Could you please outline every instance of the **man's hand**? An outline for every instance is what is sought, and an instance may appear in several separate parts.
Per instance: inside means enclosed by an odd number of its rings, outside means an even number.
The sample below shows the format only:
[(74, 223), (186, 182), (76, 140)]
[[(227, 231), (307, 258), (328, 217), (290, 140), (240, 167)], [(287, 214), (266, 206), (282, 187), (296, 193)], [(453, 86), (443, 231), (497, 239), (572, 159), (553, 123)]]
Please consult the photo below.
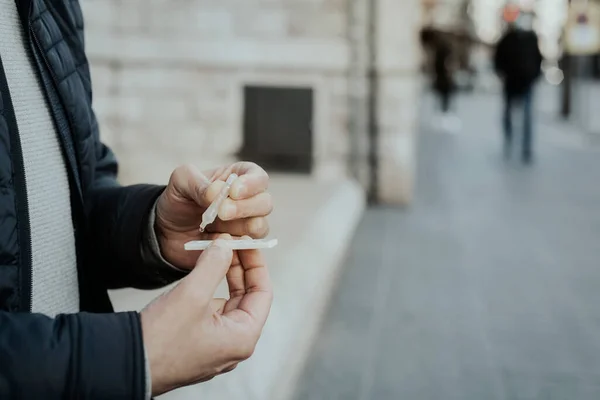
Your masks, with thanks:
[[(263, 238), (268, 234), (269, 228), (266, 217), (272, 212), (272, 199), (267, 190), (269, 178), (266, 172), (254, 163), (240, 162), (226, 167), (202, 173), (195, 166), (185, 166), (177, 168), (171, 176), (168, 186), (159, 199), (157, 205), (155, 227), (163, 257), (172, 264), (183, 269), (192, 269), (198, 257), (198, 252), (183, 252), (184, 243), (193, 240), (202, 240), (211, 239), (215, 233), (225, 233), (235, 236), (247, 235), (253, 238)], [(202, 214), (220, 192), (228, 176), (235, 172), (239, 177), (232, 185), (229, 198), (222, 204), (216, 221), (207, 227), (207, 232), (203, 234), (199, 230)]]
[[(272, 290), (269, 275), (260, 252), (256, 250), (241, 251), (234, 253), (229, 249), (226, 241), (217, 240), (214, 245), (202, 253), (193, 271), (168, 293), (158, 298), (141, 312), (143, 337), (150, 366), (153, 396), (157, 396), (176, 388), (205, 381), (231, 370), (240, 362), (251, 357), (268, 315), (272, 300)], [(226, 275), (230, 294), (230, 300), (213, 298), (216, 288)]]

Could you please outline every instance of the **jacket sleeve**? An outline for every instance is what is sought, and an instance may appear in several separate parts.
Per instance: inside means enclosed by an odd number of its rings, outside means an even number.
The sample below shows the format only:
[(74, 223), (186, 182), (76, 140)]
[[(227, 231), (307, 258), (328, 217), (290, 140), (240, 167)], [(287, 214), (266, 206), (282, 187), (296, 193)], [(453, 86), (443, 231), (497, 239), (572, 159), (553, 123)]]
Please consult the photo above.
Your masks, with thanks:
[[(150, 289), (164, 286), (184, 276), (184, 274), (168, 265), (159, 257), (148, 257), (143, 255), (154, 254), (143, 247), (148, 245), (144, 239), (147, 235), (147, 223), (154, 203), (165, 187), (149, 185), (120, 186), (117, 181), (118, 166), (114, 155), (110, 149), (101, 142), (97, 120), (90, 105), (90, 122), (91, 136), (88, 140), (90, 149), (84, 155), (93, 159), (81, 162), (82, 168), (90, 167), (94, 170), (83, 175), (93, 177), (91, 182), (87, 182), (84, 196), (86, 264), (95, 269), (94, 277), (101, 279), (107, 288), (134, 287), (144, 289)], [(85, 51), (85, 42), (81, 9), (77, 1), (58, 3), (56, 7), (68, 7), (69, 9), (64, 15), (76, 16), (72, 24), (78, 27), (80, 54), (82, 61), (86, 60)], [(88, 62), (82, 62), (79, 72), (84, 78), (89, 104), (93, 103), (90, 71)]]
[(148, 239), (148, 221), (156, 200), (165, 188), (163, 186), (147, 185), (134, 185), (124, 187), (118, 184), (116, 177), (118, 168), (117, 162), (111, 150), (100, 141), (96, 122), (94, 117), (95, 165), (94, 180), (85, 197), (86, 229), (86, 242), (89, 261), (96, 269), (95, 275), (104, 281), (106, 288), (133, 287), (143, 289), (151, 289), (161, 287), (183, 277), (184, 273), (171, 267), (159, 257), (146, 257), (154, 252), (146, 247), (150, 246)]
[(144, 399), (145, 387), (144, 350), (142, 340), (140, 319), (138, 313), (98, 314), (79, 313), (58, 316), (54, 319), (38, 314), (0, 312), (0, 399), (57, 399), (61, 398), (84, 399)]
[(506, 68), (505, 67), (505, 57), (506, 37), (503, 37), (497, 44), (494, 53), (494, 66), (496, 73), (501, 74), (505, 73)]
[(539, 45), (539, 38), (537, 34), (533, 33), (535, 40), (534, 38), (535, 44), (535, 54), (536, 58), (537, 74), (539, 77), (542, 73), (542, 64), (544, 61), (544, 57), (541, 51), (541, 49)]

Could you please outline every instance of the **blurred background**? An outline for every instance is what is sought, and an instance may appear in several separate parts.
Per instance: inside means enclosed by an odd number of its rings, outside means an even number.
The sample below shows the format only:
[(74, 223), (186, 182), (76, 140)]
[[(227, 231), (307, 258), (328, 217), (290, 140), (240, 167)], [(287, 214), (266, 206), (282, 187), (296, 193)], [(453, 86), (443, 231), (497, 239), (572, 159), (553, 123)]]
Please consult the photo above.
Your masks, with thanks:
[[(229, 375), (161, 397), (167, 399), (419, 399), (565, 399), (600, 399), (600, 264), (599, 260), (600, 206), (600, 1), (575, 0), (81, 0), (86, 20), (86, 45), (92, 68), (95, 107), (103, 138), (120, 157), (122, 183), (165, 183), (175, 166), (191, 162), (205, 169), (238, 159), (254, 160), (270, 172), (275, 205), (270, 236), (280, 238), (280, 246), (267, 254), (276, 290), (272, 313), (254, 357)], [(533, 32), (543, 59), (540, 78), (507, 111), (505, 91), (497, 72), (496, 45), (513, 30)], [(160, 293), (124, 290), (111, 293), (118, 310), (140, 309)], [(532, 147), (520, 157), (522, 134), (532, 125)], [(503, 141), (508, 117), (514, 127), (513, 149)], [(518, 54), (519, 40), (506, 51), (525, 65), (528, 52)]]

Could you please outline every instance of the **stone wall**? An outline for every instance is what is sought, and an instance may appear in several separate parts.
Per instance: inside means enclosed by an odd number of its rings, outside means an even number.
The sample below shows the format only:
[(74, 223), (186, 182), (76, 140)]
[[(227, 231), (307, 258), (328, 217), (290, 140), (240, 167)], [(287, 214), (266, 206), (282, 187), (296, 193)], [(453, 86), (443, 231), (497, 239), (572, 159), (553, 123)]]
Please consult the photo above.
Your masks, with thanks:
[[(350, 164), (363, 184), (367, 186), (367, 90), (366, 69), (368, 62), (367, 34), (368, 0), (81, 0), (86, 20), (87, 48), (91, 63), (95, 92), (94, 100), (104, 140), (111, 145), (122, 161), (121, 180), (126, 183), (141, 181), (164, 182), (175, 165), (190, 161), (204, 168), (231, 160), (242, 144), (243, 87), (247, 84), (294, 86), (312, 86), (315, 96), (315, 175), (320, 178), (337, 177), (346, 173)], [(413, 86), (416, 37), (415, 23), (419, 8), (418, 0), (380, 0), (378, 19), (380, 54), (378, 65), (382, 78), (380, 119), (382, 134), (382, 198), (392, 203), (407, 202), (411, 193), (414, 122), (416, 100)], [(395, 176), (394, 184), (388, 187), (390, 173)]]
[(368, 151), (369, 147), (368, 133), (369, 127), (369, 100), (368, 95), (369, 87), (368, 76), (371, 63), (371, 53), (369, 47), (369, 36), (370, 32), (369, 15), (370, 11), (369, 0), (354, 0), (349, 2), (348, 16), (349, 26), (348, 32), (349, 50), (348, 85), (348, 108), (349, 112), (348, 123), (349, 147), (349, 169), (351, 174), (360, 182), (363, 187), (368, 188), (370, 179)]
[(377, 58), (376, 62), (379, 79), (378, 113), (379, 127), (378, 160), (379, 168), (377, 197), (381, 202), (391, 204), (409, 204), (413, 195), (413, 184), (416, 165), (417, 121), (420, 87), (420, 77), (418, 71), (420, 61), (419, 30), (421, 26), (420, 0), (378, 0), (377, 15)]

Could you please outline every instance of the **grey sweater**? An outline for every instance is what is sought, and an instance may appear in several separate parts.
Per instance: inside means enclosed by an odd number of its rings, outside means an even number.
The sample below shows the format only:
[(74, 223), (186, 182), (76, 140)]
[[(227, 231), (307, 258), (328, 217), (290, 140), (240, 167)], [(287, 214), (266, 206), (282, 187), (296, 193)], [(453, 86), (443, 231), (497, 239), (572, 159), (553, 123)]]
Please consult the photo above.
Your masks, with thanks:
[(0, 0), (0, 51), (18, 126), (24, 162), (29, 213), (32, 252), (32, 311), (46, 314), (52, 317), (59, 313), (71, 313), (79, 311), (79, 295), (75, 243), (70, 201), (70, 191), (67, 171), (54, 123), (35, 71), (31, 52), (26, 41), (14, 0)]

